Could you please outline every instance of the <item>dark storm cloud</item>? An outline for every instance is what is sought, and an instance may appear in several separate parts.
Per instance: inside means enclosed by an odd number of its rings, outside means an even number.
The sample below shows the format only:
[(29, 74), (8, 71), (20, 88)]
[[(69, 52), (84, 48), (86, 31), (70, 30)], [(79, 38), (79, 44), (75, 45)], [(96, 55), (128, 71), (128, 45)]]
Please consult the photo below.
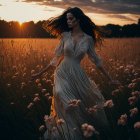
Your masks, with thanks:
[(138, 0), (64, 0), (60, 1), (48, 0), (24, 0), (22, 1), (29, 2), (39, 2), (39, 4), (52, 6), (56, 7), (65, 8), (72, 6), (77, 6), (83, 9), (87, 12), (102, 13), (102, 14), (104, 13), (121, 14), (125, 13), (136, 14), (140, 14), (140, 1)]

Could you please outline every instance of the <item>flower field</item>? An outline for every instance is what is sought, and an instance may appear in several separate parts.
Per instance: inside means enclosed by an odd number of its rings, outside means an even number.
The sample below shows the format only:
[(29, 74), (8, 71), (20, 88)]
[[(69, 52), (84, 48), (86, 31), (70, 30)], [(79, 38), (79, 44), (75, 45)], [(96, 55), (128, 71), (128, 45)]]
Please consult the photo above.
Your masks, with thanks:
[[(51, 108), (50, 107), (52, 102), (53, 96), (53, 90), (54, 82), (53, 84), (54, 73), (55, 67), (54, 69), (50, 69), (39, 78), (31, 82), (31, 75), (36, 73), (48, 65), (50, 61), (54, 56), (53, 51), (58, 44), (59, 40), (53, 39), (0, 39), (0, 129), (2, 140), (37, 140), (42, 139), (42, 137), (47, 128), (46, 129)], [(119, 80), (122, 85), (118, 86), (109, 85), (107, 78), (100, 72), (92, 62), (88, 58), (86, 54), (85, 58), (82, 60), (81, 64), (84, 69), (91, 80), (95, 81), (106, 100), (104, 107), (112, 129), (112, 132), (114, 136), (114, 140), (140, 140), (140, 44), (140, 38), (124, 38), (122, 39), (114, 38), (112, 39), (105, 39), (104, 45), (101, 49), (97, 47), (96, 51), (101, 57), (103, 60), (105, 68), (114, 80)], [(87, 128), (90, 127), (90, 132), (89, 136), (93, 135), (94, 127), (87, 124), (82, 124), (83, 135), (88, 139)], [(88, 108), (87, 111), (91, 113), (99, 109), (95, 106), (92, 108)], [(77, 106), (81, 101), (76, 102), (76, 100), (69, 103), (71, 105)], [(59, 125), (63, 125), (63, 120), (58, 120)]]

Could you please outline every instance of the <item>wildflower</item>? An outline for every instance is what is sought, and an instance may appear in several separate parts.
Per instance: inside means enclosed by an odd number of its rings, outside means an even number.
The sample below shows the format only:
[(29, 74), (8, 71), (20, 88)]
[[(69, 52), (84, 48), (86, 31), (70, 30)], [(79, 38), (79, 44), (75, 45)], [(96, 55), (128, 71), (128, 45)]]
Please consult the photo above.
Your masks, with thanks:
[(12, 79), (15, 79), (16, 78), (15, 74), (13, 77), (12, 75)]
[(81, 100), (74, 99), (68, 102), (69, 106), (77, 107), (81, 102)]
[(97, 105), (94, 106), (89, 108), (86, 108), (87, 112), (90, 114), (91, 114), (97, 111)]
[(36, 79), (35, 81), (38, 85), (40, 83), (40, 79)]
[(138, 108), (132, 108), (134, 109), (130, 109), (130, 114), (131, 112), (130, 117), (132, 117), (138, 114)]
[(50, 93), (46, 93), (44, 96), (48, 98), (50, 95)]
[(46, 78), (42, 78), (42, 81), (46, 81)]
[(35, 102), (36, 102), (40, 101), (39, 97), (36, 97), (32, 100)]
[(130, 83), (128, 86), (128, 88), (132, 89), (136, 87), (136, 83)]
[(127, 65), (126, 68), (131, 69), (135, 68), (134, 67), (134, 65)]
[(93, 135), (93, 133), (97, 132), (96, 131), (94, 127), (95, 126), (90, 125), (86, 123), (85, 123), (81, 125), (81, 128), (83, 132), (83, 134), (85, 137), (89, 137)]
[(40, 67), (40, 65), (38, 65), (35, 67), (39, 69)]
[(124, 73), (128, 74), (129, 73), (129, 69), (126, 68), (124, 71)]
[(26, 83), (24, 82), (21, 83), (21, 88), (25, 87)]
[(39, 82), (37, 86), (39, 87), (42, 87), (42, 84), (40, 83)]
[(126, 125), (127, 121), (127, 114), (123, 114), (123, 116), (122, 114), (118, 120), (118, 125), (124, 125), (122, 126)]
[(23, 73), (23, 77), (27, 76), (26, 75), (26, 73)]
[(140, 122), (136, 122), (134, 125), (134, 128), (135, 130), (140, 129)]
[(51, 101), (52, 99), (51, 95), (50, 97), (49, 95), (48, 100)]
[(112, 100), (108, 100), (104, 103), (104, 107), (112, 108), (114, 105)]
[(130, 105), (135, 104), (137, 100), (136, 96), (131, 96), (133, 97), (129, 97), (128, 100), (128, 101)]
[(33, 107), (34, 103), (30, 102), (32, 103), (28, 103), (30, 104), (26, 107), (29, 109), (31, 109)]
[(46, 89), (42, 89), (42, 93), (45, 93), (46, 91)]
[(11, 87), (11, 84), (7, 84), (7, 87)]
[(40, 95), (37, 93), (33, 94), (38, 97)]
[(13, 75), (18, 76), (20, 74), (17, 72)]
[(40, 133), (41, 132), (45, 130), (45, 126), (43, 125), (42, 124), (39, 128)]
[(120, 66), (119, 69), (123, 69), (124, 67), (125, 66)]
[(58, 119), (57, 121), (57, 125), (60, 125), (64, 124), (64, 120), (62, 119)]
[(130, 95), (138, 97), (140, 96), (140, 91), (134, 91), (130, 93), (132, 94)]
[(44, 118), (45, 123), (48, 124), (53, 124), (53, 120), (54, 120), (53, 116), (51, 116), (45, 115)]
[(12, 102), (9, 104), (13, 105), (16, 103)]
[(50, 80), (46, 80), (47, 85), (48, 84), (51, 84), (53, 82)]
[(110, 62), (113, 62), (113, 59), (109, 59)]
[(35, 72), (35, 70), (31, 70), (31, 74), (34, 74)]
[(67, 110), (72, 110), (74, 108), (78, 107), (81, 102), (81, 100), (74, 99), (68, 102), (68, 106), (66, 110), (69, 111)]
[(95, 72), (95, 69), (93, 68), (92, 67), (91, 72)]
[(134, 73), (134, 76), (138, 76), (140, 74), (138, 73)]
[(130, 82), (135, 83), (137, 82), (137, 79), (134, 79)]

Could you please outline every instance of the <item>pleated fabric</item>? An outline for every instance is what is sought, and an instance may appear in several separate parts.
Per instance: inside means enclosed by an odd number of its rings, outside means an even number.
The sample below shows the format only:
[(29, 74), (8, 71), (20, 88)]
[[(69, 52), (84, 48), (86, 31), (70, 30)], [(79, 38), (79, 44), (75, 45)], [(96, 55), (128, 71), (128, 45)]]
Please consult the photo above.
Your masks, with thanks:
[[(76, 45), (72, 37), (71, 32), (65, 32), (62, 34), (62, 38), (59, 44), (55, 49), (53, 58), (50, 62), (50, 64), (56, 67), (54, 74), (53, 101), (52, 99), (51, 113), (48, 117), (46, 123), (47, 129), (44, 135), (44, 139), (55, 140), (84, 140), (88, 139), (84, 135), (81, 126), (85, 123), (92, 125), (96, 130), (94, 135), (98, 135), (99, 137), (104, 134), (107, 138), (110, 133), (110, 129), (108, 121), (105, 113), (104, 108), (105, 99), (98, 88), (96, 84), (93, 80), (91, 81), (80, 64), (81, 61), (87, 53), (90, 60), (98, 67), (102, 65), (102, 60), (100, 56), (96, 54), (94, 46), (94, 42), (91, 36), (90, 36), (85, 33), (83, 35)], [(96, 107), (96, 111), (89, 113), (88, 109), (92, 107)], [(62, 62), (58, 62), (61, 57), (63, 57)], [(92, 135), (90, 138), (93, 139)]]

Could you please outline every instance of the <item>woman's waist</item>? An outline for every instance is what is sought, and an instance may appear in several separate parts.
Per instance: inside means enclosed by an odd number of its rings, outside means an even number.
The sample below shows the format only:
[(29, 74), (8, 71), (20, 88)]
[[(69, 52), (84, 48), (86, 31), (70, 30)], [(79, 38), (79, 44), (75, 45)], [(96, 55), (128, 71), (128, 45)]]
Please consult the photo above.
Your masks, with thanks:
[(70, 56), (64, 56), (64, 57), (63, 61), (68, 62), (72, 62), (80, 64), (80, 60), (74, 57)]

